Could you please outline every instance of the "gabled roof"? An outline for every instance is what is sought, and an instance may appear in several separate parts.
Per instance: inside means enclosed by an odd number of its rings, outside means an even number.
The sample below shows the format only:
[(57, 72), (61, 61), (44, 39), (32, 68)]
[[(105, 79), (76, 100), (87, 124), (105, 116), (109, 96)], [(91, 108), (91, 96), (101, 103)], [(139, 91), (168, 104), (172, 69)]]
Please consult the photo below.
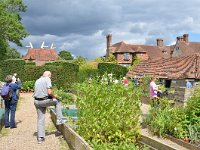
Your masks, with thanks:
[[(161, 46), (163, 47), (158, 46), (144, 45), (140, 45), (126, 44), (126, 43), (122, 41), (122, 42), (117, 43), (111, 46), (111, 52), (114, 53), (123, 53), (127, 52), (132, 53), (141, 52), (146, 53), (148, 54), (150, 59), (156, 59), (165, 58), (169, 58), (170, 56), (170, 54), (171, 50), (169, 46)], [(165, 50), (165, 54), (164, 52)]]
[(186, 56), (196, 53), (200, 53), (200, 42), (188, 42), (180, 41), (178, 42), (177, 42), (174, 48), (176, 47), (180, 47), (179, 48), (181, 52), (177, 54), (176, 51), (176, 49), (173, 49), (175, 53), (174, 54), (173, 56)]
[(114, 54), (115, 53), (122, 53), (126, 52), (133, 53), (134, 51), (133, 50), (129, 45), (122, 41), (122, 42), (117, 43), (112, 46), (114, 48), (115, 48)]
[(27, 53), (24, 57), (24, 60), (28, 60), (32, 59), (30, 60), (43, 61), (54, 61), (58, 59), (59, 57), (57, 53), (56, 53), (54, 49), (42, 48), (30, 48)]
[(200, 79), (200, 67), (199, 69), (200, 61), (200, 55), (198, 54), (194, 54), (194, 55), (179, 57), (175, 57), (166, 59), (154, 60), (141, 61), (136, 67), (130, 70), (127, 74), (128, 77), (141, 76), (147, 75), (148, 76), (156, 76), (160, 78), (176, 79), (191, 78)]

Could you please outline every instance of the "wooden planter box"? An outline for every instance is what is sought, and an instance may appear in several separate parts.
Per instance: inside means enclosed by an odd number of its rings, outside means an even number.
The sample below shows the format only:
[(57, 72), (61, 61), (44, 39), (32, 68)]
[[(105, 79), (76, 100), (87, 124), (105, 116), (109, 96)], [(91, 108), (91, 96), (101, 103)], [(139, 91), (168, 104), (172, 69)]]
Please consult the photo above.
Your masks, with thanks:
[(79, 135), (72, 129), (69, 125), (65, 124), (57, 126), (56, 125), (56, 115), (54, 111), (52, 110), (54, 109), (50, 109), (51, 118), (53, 122), (56, 127), (61, 133), (71, 149), (78, 150), (93, 150), (87, 142)]
[(179, 145), (180, 145), (191, 150), (200, 150), (200, 147), (196, 146), (196, 145), (185, 142), (179, 139), (173, 137), (169, 135), (166, 135), (166, 139), (167, 138), (172, 141), (178, 144)]

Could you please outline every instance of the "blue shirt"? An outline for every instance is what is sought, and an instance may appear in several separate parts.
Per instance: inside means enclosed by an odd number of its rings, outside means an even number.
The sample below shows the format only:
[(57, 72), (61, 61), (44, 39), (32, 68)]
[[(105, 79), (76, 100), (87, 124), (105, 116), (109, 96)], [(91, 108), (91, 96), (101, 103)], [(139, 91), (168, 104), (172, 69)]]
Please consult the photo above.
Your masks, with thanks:
[(21, 89), (21, 82), (19, 81), (16, 83), (10, 83), (10, 86), (12, 90), (12, 100), (18, 100), (19, 96), (18, 98), (17, 91), (19, 89)]
[(192, 86), (191, 82), (187, 81), (186, 84), (186, 88), (192, 88)]

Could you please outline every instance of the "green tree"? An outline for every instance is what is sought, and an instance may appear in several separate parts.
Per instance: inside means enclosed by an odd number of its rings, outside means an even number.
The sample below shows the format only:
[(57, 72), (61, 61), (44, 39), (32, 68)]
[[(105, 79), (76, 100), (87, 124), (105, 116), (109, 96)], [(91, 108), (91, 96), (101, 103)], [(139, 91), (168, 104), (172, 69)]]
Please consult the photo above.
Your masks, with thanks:
[(10, 48), (7, 48), (6, 57), (6, 59), (13, 59), (22, 58), (22, 56), (16, 49), (12, 48), (8, 47)]
[(114, 55), (113, 54), (109, 54), (109, 55), (110, 56), (106, 57), (105, 62), (108, 62), (117, 63), (117, 61)]
[(66, 51), (67, 50), (63, 50), (59, 52), (59, 56), (63, 59), (66, 60), (73, 60), (74, 59), (70, 52)]
[(86, 59), (84, 57), (80, 56), (79, 56), (75, 59), (74, 59), (73, 63), (78, 64), (76, 65), (81, 65), (85, 63), (86, 63)]
[(26, 7), (23, 3), (23, 0), (0, 0), (0, 60), (5, 59), (6, 54), (6, 50), (7, 50), (9, 46), (9, 42), (12, 42), (19, 46), (22, 46), (21, 40), (27, 36), (28, 36), (28, 34), (25, 29), (21, 21), (20, 13), (26, 11)]

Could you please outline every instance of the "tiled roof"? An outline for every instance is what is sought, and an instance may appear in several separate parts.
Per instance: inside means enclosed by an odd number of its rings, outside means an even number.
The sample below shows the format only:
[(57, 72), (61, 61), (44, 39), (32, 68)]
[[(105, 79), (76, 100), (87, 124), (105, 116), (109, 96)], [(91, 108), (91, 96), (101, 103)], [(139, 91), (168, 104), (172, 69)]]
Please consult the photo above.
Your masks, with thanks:
[(138, 65), (127, 73), (128, 78), (129, 77), (140, 76), (148, 75), (149, 76), (156, 76), (160, 78), (177, 79), (187, 78), (191, 78), (200, 79), (200, 67), (199, 69), (200, 62), (200, 58), (199, 54), (194, 54), (194, 55), (179, 57), (175, 57), (166, 59), (154, 60), (141, 61)]
[(134, 51), (130, 46), (122, 41), (122, 42), (117, 43), (112, 46), (114, 48), (115, 48), (114, 54), (115, 53), (121, 53), (128, 52), (133, 53)]
[[(195, 53), (199, 53), (200, 51), (200, 42), (188, 42), (180, 41), (176, 43), (176, 47), (180, 47), (179, 48), (181, 52), (179, 54), (175, 53), (174, 54), (173, 56), (185, 56), (190, 55)], [(175, 50), (174, 48), (173, 50)]]
[[(144, 52), (148, 54), (149, 58), (149, 59), (153, 59), (168, 58), (170, 57), (170, 54), (171, 50), (169, 46), (164, 46), (160, 47), (158, 46), (144, 45), (139, 45), (127, 44), (123, 42), (118, 42), (120, 43), (117, 43), (111, 46), (111, 52), (114, 53), (121, 53), (128, 52), (132, 53), (139, 52)], [(165, 50), (165, 54), (164, 52)]]
[(29, 60), (30, 59), (38, 61), (54, 61), (58, 59), (59, 57), (57, 53), (56, 53), (54, 49), (42, 48), (30, 48), (27, 53), (24, 57), (25, 60)]

